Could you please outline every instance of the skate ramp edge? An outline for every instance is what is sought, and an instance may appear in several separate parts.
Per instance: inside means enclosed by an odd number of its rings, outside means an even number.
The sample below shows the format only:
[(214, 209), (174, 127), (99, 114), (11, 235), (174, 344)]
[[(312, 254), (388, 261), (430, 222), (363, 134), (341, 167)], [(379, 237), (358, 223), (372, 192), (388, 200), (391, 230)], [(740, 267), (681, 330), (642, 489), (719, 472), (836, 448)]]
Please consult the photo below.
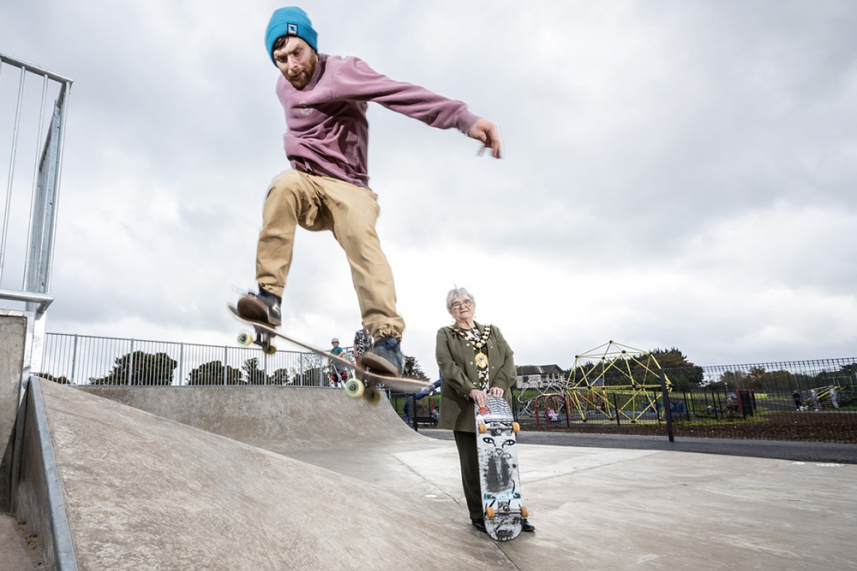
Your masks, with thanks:
[(47, 423), (40, 440), (52, 442), (78, 568), (120, 571), (146, 569), (206, 569), (212, 571), (281, 571), (285, 569), (400, 569), (403, 549), (427, 571), (460, 568), (496, 571), (515, 568), (498, 548), (472, 533), (461, 533), (464, 526), (449, 515), (458, 508), (452, 504), (438, 504), (427, 510), (424, 501), (379, 484), (362, 481), (238, 441), (166, 419), (74, 388), (43, 381), (33, 392), (41, 389)]
[(423, 442), (427, 438), (418, 434), (405, 424), (385, 398), (375, 404), (346, 396), (344, 390), (327, 388), (270, 386), (160, 387), (120, 386), (116, 387), (79, 387), (80, 390), (183, 424), (278, 453), (287, 453), (382, 445), (394, 442)]
[(9, 491), (7, 509), (20, 521), (25, 523), (27, 530), (38, 537), (41, 553), (47, 569), (59, 571), (77, 571), (77, 565), (66, 511), (63, 491), (60, 483), (39, 378), (31, 377), (17, 415), (16, 424), (4, 455), (2, 470), (3, 488)]

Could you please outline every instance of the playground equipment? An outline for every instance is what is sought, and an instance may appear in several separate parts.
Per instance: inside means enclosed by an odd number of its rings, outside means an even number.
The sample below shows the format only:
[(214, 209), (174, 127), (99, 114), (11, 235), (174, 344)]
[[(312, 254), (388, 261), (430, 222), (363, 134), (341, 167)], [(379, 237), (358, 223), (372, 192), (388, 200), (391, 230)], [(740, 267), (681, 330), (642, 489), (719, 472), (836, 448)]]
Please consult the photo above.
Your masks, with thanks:
[[(565, 414), (567, 427), (570, 427), (569, 405), (567, 397), (563, 394), (559, 393), (547, 393), (536, 396), (534, 403), (534, 409), (537, 427), (540, 427), (539, 401), (543, 400), (546, 428), (550, 428), (551, 422), (559, 423), (560, 412)], [(553, 419), (549, 413), (552, 409), (557, 417)]]
[[(659, 421), (658, 399), (661, 389), (661, 367), (653, 354), (611, 341), (575, 357), (575, 364), (567, 380), (565, 388), (566, 400), (575, 411), (575, 416), (584, 421), (601, 418), (619, 421), (623, 419), (632, 423), (642, 419), (654, 417)], [(667, 392), (673, 389), (668, 376), (664, 375)]]

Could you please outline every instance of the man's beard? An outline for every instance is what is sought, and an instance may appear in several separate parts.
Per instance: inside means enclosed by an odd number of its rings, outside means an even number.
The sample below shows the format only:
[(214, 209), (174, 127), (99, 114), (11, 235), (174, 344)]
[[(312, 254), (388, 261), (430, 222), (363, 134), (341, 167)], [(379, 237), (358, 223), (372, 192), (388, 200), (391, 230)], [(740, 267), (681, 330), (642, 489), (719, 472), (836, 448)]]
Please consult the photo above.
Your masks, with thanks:
[(301, 70), (294, 76), (286, 75), (286, 79), (297, 89), (303, 89), (310, 81), (316, 68), (318, 62), (317, 57), (314, 57), (310, 64), (310, 66)]

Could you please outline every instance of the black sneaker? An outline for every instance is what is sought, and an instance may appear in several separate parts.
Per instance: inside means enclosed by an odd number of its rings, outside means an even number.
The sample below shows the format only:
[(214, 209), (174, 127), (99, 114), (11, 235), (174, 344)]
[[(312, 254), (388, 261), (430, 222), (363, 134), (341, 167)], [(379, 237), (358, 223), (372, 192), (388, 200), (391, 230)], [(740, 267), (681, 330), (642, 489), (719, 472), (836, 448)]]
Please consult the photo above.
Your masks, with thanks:
[(281, 313), (281, 297), (272, 294), (260, 288), (259, 295), (249, 292), (240, 298), (236, 308), (239, 314), (245, 318), (270, 324), (273, 328), (282, 324)]
[(392, 376), (401, 376), (404, 366), (404, 356), (401, 351), (400, 346), (400, 341), (394, 337), (384, 337), (375, 342), (372, 348), (362, 355), (361, 363), (365, 366), (380, 374), (384, 374)]
[(533, 532), (535, 531), (535, 527), (531, 524), (530, 524), (526, 518), (522, 518), (521, 523), (522, 527), (522, 531), (527, 532)]
[(488, 533), (487, 532), (486, 527), (484, 521), (485, 520), (480, 518), (478, 519), (472, 519), (472, 525), (479, 531)]

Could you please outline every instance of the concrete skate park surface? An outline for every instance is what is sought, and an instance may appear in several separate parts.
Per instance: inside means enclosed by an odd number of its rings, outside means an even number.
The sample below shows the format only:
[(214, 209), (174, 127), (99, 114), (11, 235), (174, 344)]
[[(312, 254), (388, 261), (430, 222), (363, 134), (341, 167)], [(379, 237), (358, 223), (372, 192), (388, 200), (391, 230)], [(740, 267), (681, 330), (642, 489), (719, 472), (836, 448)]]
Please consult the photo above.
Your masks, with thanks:
[(461, 488), (456, 449), (452, 442), (422, 437), (408, 428), (385, 401), (377, 405), (348, 399), (341, 390), (275, 387), (109, 388), (80, 390), (42, 381), (45, 408), (79, 569), (225, 569), (233, 570), (328, 569), (604, 569), (854, 569), (853, 533), (857, 517), (857, 466), (663, 451), (520, 445), (522, 491), (537, 531), (500, 545), (470, 526)]

